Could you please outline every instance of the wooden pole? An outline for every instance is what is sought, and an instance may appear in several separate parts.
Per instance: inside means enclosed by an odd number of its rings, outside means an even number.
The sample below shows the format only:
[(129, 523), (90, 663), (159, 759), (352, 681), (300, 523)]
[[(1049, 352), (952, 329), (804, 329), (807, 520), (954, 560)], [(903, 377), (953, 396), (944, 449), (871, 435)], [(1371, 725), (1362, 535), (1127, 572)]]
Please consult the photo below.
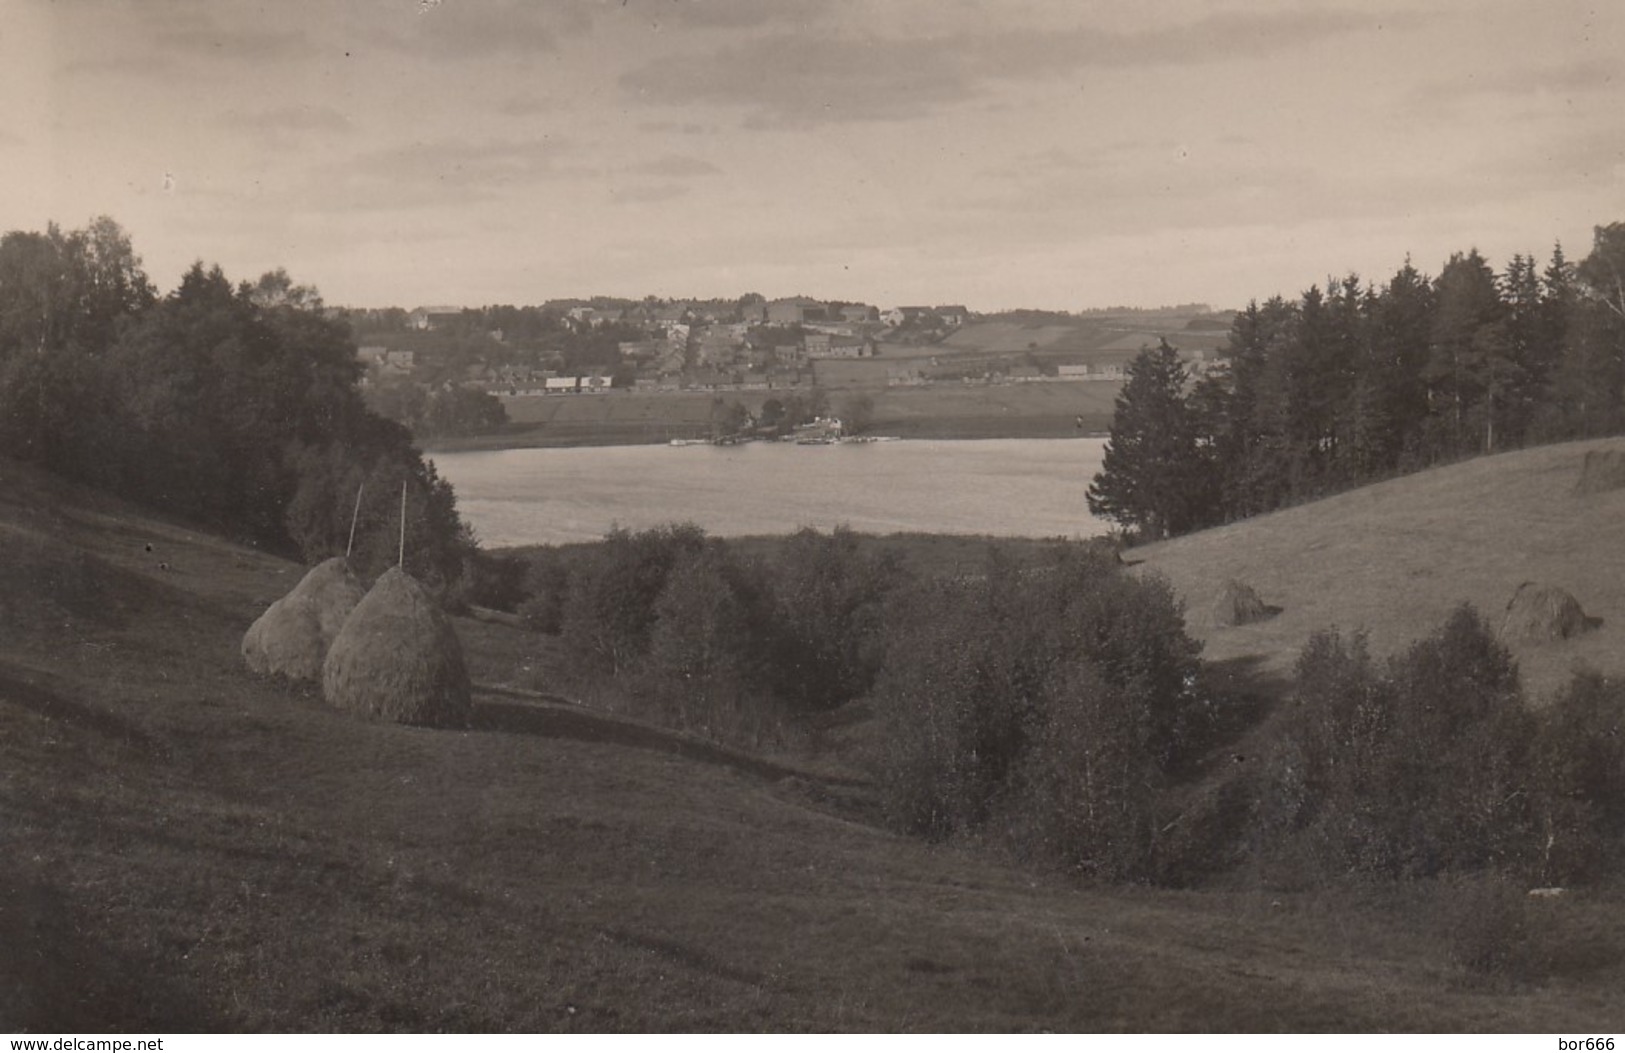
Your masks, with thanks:
[(353, 551), (353, 546), (362, 495), (364, 488), (364, 481), (359, 485), (355, 501), (346, 553), (346, 560), (350, 557)]
[(406, 526), (407, 481), (403, 478), (401, 501), (400, 539), (399, 548), (398, 565), (404, 567), (404, 545)]

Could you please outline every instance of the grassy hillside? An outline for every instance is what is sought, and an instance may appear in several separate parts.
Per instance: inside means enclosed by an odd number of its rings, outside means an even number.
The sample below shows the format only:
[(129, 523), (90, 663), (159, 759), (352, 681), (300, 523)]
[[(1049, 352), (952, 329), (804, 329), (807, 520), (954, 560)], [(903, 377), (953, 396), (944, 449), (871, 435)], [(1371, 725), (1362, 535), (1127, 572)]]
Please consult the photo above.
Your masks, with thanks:
[[(236, 651), (248, 622), (296, 581), (303, 568), (159, 521), (35, 474), (0, 465), (0, 1030), (518, 1029), (1618, 1030), (1619, 953), (1572, 957), (1537, 986), (1483, 988), (1451, 963), (1435, 899), (1368, 895), (1079, 889), (960, 851), (905, 840), (870, 825), (867, 784), (838, 757), (750, 758), (504, 687), (546, 670), (550, 652), (505, 625), (459, 620), (479, 690), (474, 728), (456, 733), (385, 726), (338, 714), (310, 695), (247, 676)], [(1542, 926), (1603, 932), (1622, 906), (1618, 892), (1600, 892), (1540, 905)]]
[[(1625, 448), (1614, 440), (1562, 444), (1483, 458), (1381, 483), (1291, 509), (1134, 550), (1143, 570), (1164, 574), (1186, 599), (1190, 628), (1207, 642), (1206, 656), (1220, 660), (1256, 656), (1271, 670), (1287, 671), (1310, 633), (1332, 626), (1367, 630), (1375, 653), (1388, 653), (1430, 632), (1461, 602), (1472, 602), (1496, 628), (1513, 593), (1525, 581), (1556, 585), (1573, 593), (1588, 614), (1603, 619), (1599, 629), (1567, 642), (1513, 647), (1528, 686), (1541, 695), (1562, 684), (1581, 663), (1612, 674), (1625, 674), (1625, 489), (1585, 495), (1574, 492), (1587, 450)], [(1216, 626), (1210, 608), (1225, 582), (1233, 577), (1254, 587), (1266, 604), (1283, 608), (1272, 620), (1241, 627)]]

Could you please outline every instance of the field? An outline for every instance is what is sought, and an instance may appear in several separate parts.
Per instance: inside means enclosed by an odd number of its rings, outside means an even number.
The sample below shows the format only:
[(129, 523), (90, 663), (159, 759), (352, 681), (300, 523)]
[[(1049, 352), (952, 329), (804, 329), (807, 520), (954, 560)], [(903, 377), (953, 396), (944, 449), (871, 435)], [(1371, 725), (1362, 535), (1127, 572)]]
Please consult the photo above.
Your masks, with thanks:
[[(824, 359), (813, 364), (814, 383), (828, 395), (832, 412), (840, 415), (853, 399), (867, 395), (874, 403), (869, 433), (931, 439), (1049, 438), (1108, 431), (1119, 381), (1046, 383), (961, 384), (957, 375), (1008, 371), (1012, 366), (1076, 364), (1125, 365), (1142, 346), (1153, 346), (1164, 336), (1186, 351), (1213, 350), (1227, 340), (1224, 315), (1196, 322), (1190, 314), (1144, 312), (1122, 316), (1076, 317), (1065, 323), (1024, 324), (1007, 321), (975, 322), (956, 331), (937, 345), (883, 344), (879, 358), (854, 360)], [(497, 433), (435, 441), (435, 449), (458, 450), (657, 443), (710, 436), (711, 406), (716, 399), (743, 404), (754, 413), (767, 399), (784, 395), (768, 391), (631, 393), (620, 390), (603, 396), (531, 396), (503, 398), (511, 425)], [(923, 387), (890, 386), (890, 373), (901, 367), (954, 376)]]
[[(557, 655), (549, 642), (492, 621), (458, 620), (478, 689), (475, 725), (466, 731), (412, 730), (345, 717), (304, 692), (248, 676), (236, 651), (248, 622), (297, 580), (301, 567), (149, 517), (93, 494), (0, 462), (0, 1030), (1221, 1030), (1618, 1031), (1625, 969), (1610, 943), (1531, 984), (1480, 983), (1452, 963), (1438, 918), (1451, 890), (1266, 893), (1222, 888), (1188, 892), (1080, 887), (961, 848), (925, 845), (877, 828), (865, 773), (840, 754), (747, 757), (521, 689), (552, 682)], [(1599, 890), (1539, 906), (1542, 928), (1567, 933), (1616, 933), (1622, 893)], [(1173, 576), (1194, 565), (1204, 543), (1243, 559), (1244, 532), (1143, 553)], [(1528, 464), (1520, 479), (1570, 462), (1572, 447)], [(1448, 478), (1433, 492), (1465, 502), (1483, 494)], [(1594, 581), (1581, 599), (1614, 618)], [(1278, 521), (1260, 536), (1281, 538), (1274, 559), (1293, 546)], [(1286, 579), (1259, 584), (1294, 605)], [(1462, 506), (1440, 514), (1464, 527), (1475, 513)], [(1597, 513), (1620, 510), (1618, 495), (1604, 495)]]
[[(1434, 630), (1458, 603), (1472, 602), (1495, 628), (1515, 590), (1525, 581), (1556, 585), (1571, 592), (1589, 615), (1603, 619), (1600, 628), (1570, 641), (1514, 648), (1527, 684), (1539, 695), (1559, 686), (1579, 665), (1625, 676), (1625, 490), (1579, 496), (1574, 491), (1587, 450), (1622, 448), (1618, 440), (1561, 444), (1479, 459), (1381, 483), (1291, 509), (1134, 550), (1129, 558), (1143, 561), (1140, 570), (1164, 574), (1187, 600), (1189, 625), (1206, 641), (1206, 656), (1218, 659), (1257, 657), (1272, 671), (1285, 672), (1311, 633), (1331, 626), (1368, 631), (1374, 653), (1388, 653)], [(1271, 620), (1243, 627), (1215, 626), (1209, 607), (1228, 578), (1246, 582), (1281, 613)]]

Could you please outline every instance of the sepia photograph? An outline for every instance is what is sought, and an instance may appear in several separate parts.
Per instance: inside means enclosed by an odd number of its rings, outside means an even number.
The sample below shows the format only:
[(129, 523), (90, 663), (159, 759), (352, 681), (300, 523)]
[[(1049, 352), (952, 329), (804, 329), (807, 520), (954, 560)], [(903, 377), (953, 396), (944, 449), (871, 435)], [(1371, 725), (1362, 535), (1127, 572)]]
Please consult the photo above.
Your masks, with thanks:
[(199, 1051), (185, 1036), (373, 1035), (379, 1049), (431, 1035), (1527, 1035), (1540, 1050), (1612, 1051), (1625, 1011), (1625, 5), (1555, 0), (0, 0), (0, 1026), (12, 1051)]

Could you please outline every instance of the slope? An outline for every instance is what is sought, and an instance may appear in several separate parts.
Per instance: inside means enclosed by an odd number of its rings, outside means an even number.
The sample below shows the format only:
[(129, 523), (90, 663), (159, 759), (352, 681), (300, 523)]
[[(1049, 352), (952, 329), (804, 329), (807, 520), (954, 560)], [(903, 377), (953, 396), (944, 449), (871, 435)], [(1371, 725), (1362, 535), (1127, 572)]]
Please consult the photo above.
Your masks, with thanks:
[[(368, 723), (242, 671), (236, 646), (251, 618), (296, 581), (300, 568), (10, 466), (0, 470), (0, 1030), (1132, 1029), (1618, 1029), (1618, 959), (1511, 992), (1465, 985), (1429, 924), (1388, 904), (1307, 895), (1091, 889), (888, 834), (839, 803), (864, 788), (853, 780), (705, 749), (654, 729), (486, 690), (469, 731), (440, 732)], [(482, 664), (501, 625), (461, 621), (477, 680), (503, 677)], [(1588, 927), (1619, 908), (1615, 893), (1550, 906)]]
[[(1543, 645), (1519, 644), (1513, 648), (1533, 696), (1547, 695), (1583, 664), (1611, 674), (1625, 674), (1625, 489), (1581, 495), (1575, 491), (1586, 451), (1625, 449), (1625, 442), (1612, 440), (1567, 443), (1481, 458), (1384, 482), (1319, 501), (1134, 550), (1141, 571), (1164, 574), (1186, 601), (1189, 627), (1206, 642), (1206, 657), (1219, 660), (1257, 657), (1272, 672), (1287, 672), (1310, 633), (1331, 627), (1366, 630), (1375, 654), (1389, 653), (1434, 630), (1460, 602), (1474, 604), (1495, 629), (1518, 586), (1526, 580), (1559, 586), (1574, 594), (1589, 615), (1603, 619), (1599, 629), (1572, 640)], [(1215, 623), (1210, 606), (1230, 578), (1250, 584), (1267, 604), (1282, 608), (1277, 616), (1251, 625), (1228, 627)]]

